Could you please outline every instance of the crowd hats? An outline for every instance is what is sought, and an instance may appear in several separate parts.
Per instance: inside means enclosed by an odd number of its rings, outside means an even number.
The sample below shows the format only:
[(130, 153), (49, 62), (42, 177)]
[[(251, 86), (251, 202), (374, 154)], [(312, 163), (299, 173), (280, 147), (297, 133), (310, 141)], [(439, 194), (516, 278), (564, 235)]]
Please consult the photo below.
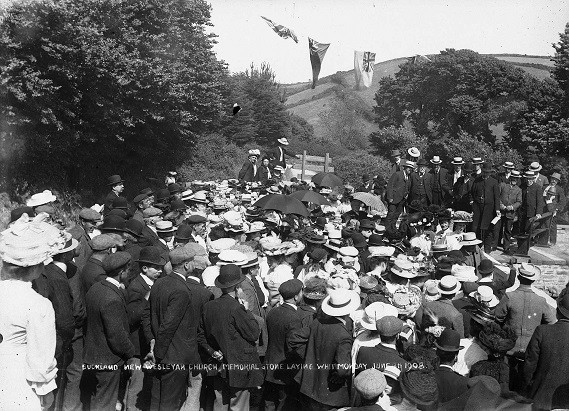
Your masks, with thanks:
[(360, 233), (357, 232), (352, 234), (351, 239), (352, 237), (353, 246), (357, 249), (361, 249), (365, 248), (369, 245), (368, 244), (364, 235)]
[(480, 157), (473, 157), (471, 160), (471, 161), (473, 165), (482, 164), (484, 163), (484, 160)]
[(438, 285), (439, 292), (443, 295), (452, 295), (457, 293), (461, 289), (461, 285), (457, 278), (451, 275), (447, 275), (442, 277)]
[(319, 262), (326, 258), (328, 254), (324, 249), (317, 247), (312, 250), (309, 254), (310, 259), (315, 262)]
[(166, 203), (169, 200), (170, 196), (170, 191), (167, 189), (161, 189), (156, 192), (155, 197), (157, 203), (162, 204)]
[(534, 281), (538, 279), (540, 276), (541, 272), (540, 268), (532, 264), (528, 263), (522, 263), (518, 269), (518, 276), (521, 277)]
[(114, 186), (124, 182), (124, 180), (119, 176), (121, 175), (113, 175), (107, 178), (107, 186)]
[(464, 163), (463, 170), (466, 173), (472, 173), (474, 170), (474, 166), (472, 162), (468, 161)]
[(376, 234), (375, 233), (371, 235), (368, 240), (368, 244), (371, 248), (371, 246), (376, 247), (376, 248), (384, 245), (384, 243), (382, 235)]
[(92, 250), (96, 252), (101, 251), (107, 250), (117, 245), (117, 243), (113, 237), (107, 234), (101, 234), (91, 239), (89, 243)]
[(372, 400), (378, 397), (383, 393), (387, 386), (386, 378), (382, 372), (374, 368), (370, 368), (362, 371), (354, 378), (354, 386), (360, 395), (365, 400)]
[(460, 334), (456, 331), (449, 328), (445, 328), (442, 332), (440, 336), (435, 343), (435, 346), (440, 350), (448, 352), (457, 352), (464, 348), (463, 346), (460, 346)]
[(142, 236), (142, 232), (144, 228), (144, 224), (138, 220), (134, 219), (131, 219), (126, 221), (124, 231), (138, 238)]
[(119, 197), (114, 198), (112, 204), (112, 209), (118, 209), (127, 210), (128, 208), (128, 202), (126, 198), (121, 196), (117, 196)]
[(516, 341), (516, 337), (514, 333), (508, 329), (504, 330), (498, 324), (490, 323), (480, 332), (478, 338), (481, 343), (492, 351), (503, 354), (514, 348)]
[(143, 210), (143, 218), (148, 218), (160, 216), (163, 214), (162, 210), (158, 209), (160, 208), (153, 207), (149, 207)]
[(256, 252), (249, 252), (251, 253), (246, 253), (246, 256), (248, 260), (246, 263), (241, 266), (241, 268), (247, 268), (259, 266), (259, 261), (258, 256)]
[(102, 225), (99, 228), (101, 232), (125, 232), (125, 223), (126, 225), (125, 219), (119, 216), (115, 215), (109, 215), (105, 217)]
[(455, 211), (453, 215), (452, 219), (454, 223), (467, 223), (472, 222), (473, 218), (472, 214), (465, 211)]
[(378, 289), (379, 283), (376, 277), (368, 275), (367, 275), (359, 277), (359, 281), (360, 295), (363, 299), (364, 298), (366, 297), (368, 293), (372, 293)]
[(431, 248), (432, 248), (432, 253), (435, 254), (443, 254), (448, 252), (448, 246), (446, 243), (443, 243), (439, 244), (433, 244)]
[(54, 252), (54, 256), (56, 254), (62, 254), (67, 252), (76, 249), (79, 244), (79, 243), (76, 239), (72, 238), (71, 234), (64, 232), (65, 242), (64, 246)]
[(327, 295), (328, 290), (326, 280), (319, 277), (311, 277), (305, 281), (303, 293), (303, 297), (307, 299), (318, 301), (323, 300)]
[(102, 215), (94, 210), (90, 208), (83, 208), (79, 213), (79, 218), (84, 221), (91, 222), (97, 222), (101, 221), (102, 217)]
[(485, 162), (482, 167), (482, 171), (488, 173), (492, 172), (493, 168), (491, 163), (487, 162)]
[(512, 170), (510, 176), (510, 178), (520, 178), (522, 177), (520, 172), (516, 170)]
[(399, 315), (411, 315), (415, 313), (419, 308), (421, 306), (422, 298), (420, 291), (417, 287), (406, 287), (402, 286), (404, 287), (400, 287), (393, 292), (393, 305), (397, 308)]
[(480, 305), (478, 306), (467, 307), (466, 310), (470, 315), (471, 319), (472, 319), (479, 324), (484, 326), (491, 322), (496, 322), (496, 318), (489, 308)]
[(122, 251), (118, 251), (118, 252), (106, 255), (102, 261), (102, 267), (106, 273), (109, 273), (120, 268), (124, 267), (130, 263), (132, 258), (130, 254), (127, 252)]
[(475, 272), (475, 268), (470, 266), (454, 264), (451, 268), (451, 275), (456, 278), (459, 282), (475, 282), (478, 278)]
[(557, 301), (557, 308), (558, 312), (564, 316), (565, 318), (569, 319), (569, 294), (565, 294), (564, 296)]
[(181, 193), (181, 199), (184, 201), (186, 201), (190, 200), (193, 193), (194, 192), (190, 189), (187, 189)]
[(167, 262), (165, 258), (161, 254), (161, 249), (157, 247), (153, 246), (146, 246), (148, 247), (143, 247), (140, 251), (139, 257), (136, 261), (141, 267), (147, 264), (161, 266), (165, 265)]
[(260, 157), (260, 153), (261, 154), (259, 149), (251, 149), (249, 150), (248, 151), (248, 157)]
[(292, 298), (299, 294), (302, 291), (303, 285), (302, 281), (295, 279), (291, 279), (284, 282), (279, 286), (278, 291), (284, 301)]
[(333, 317), (339, 317), (350, 314), (356, 310), (360, 304), (360, 297), (355, 291), (344, 289), (334, 289), (329, 291), (328, 296), (323, 300), (321, 308), (324, 313)]
[(493, 308), (497, 306), (499, 302), (498, 298), (495, 296), (492, 288), (488, 286), (484, 285), (480, 285), (476, 290), (468, 295), (473, 298), (477, 303), (481, 304), (486, 307)]
[(383, 371), (384, 377), (389, 378), (393, 381), (398, 381), (399, 378), (401, 374), (401, 370), (395, 366), (393, 365), (388, 365)]
[(221, 289), (229, 288), (239, 284), (244, 281), (246, 277), (243, 275), (240, 267), (234, 264), (228, 264), (220, 267), (219, 276), (215, 280), (215, 286)]
[(412, 147), (407, 150), (407, 152), (408, 154), (413, 157), (420, 157), (420, 152), (417, 147)]
[(397, 317), (398, 314), (394, 315), (386, 315), (376, 320), (376, 328), (380, 336), (391, 337), (398, 335), (403, 329), (404, 322)]
[(190, 261), (197, 255), (196, 250), (186, 247), (179, 247), (174, 249), (169, 252), (169, 257), (170, 263), (174, 266), (182, 264)]
[(535, 161), (536, 162), (532, 162), (529, 167), (529, 170), (534, 172), (537, 173), (542, 170), (542, 167), (539, 162)]
[(176, 193), (181, 193), (182, 189), (182, 188), (179, 184), (175, 183), (172, 183), (168, 185), (168, 190), (171, 196), (172, 195)]
[(511, 169), (512, 171), (515, 167), (513, 162), (506, 161), (502, 166), (502, 167), (506, 169)]
[(248, 263), (249, 260), (246, 254), (237, 250), (230, 249), (224, 250), (219, 253), (217, 265), (222, 266), (231, 264), (233, 265), (242, 266)]
[(181, 242), (185, 241), (189, 241), (192, 237), (193, 229), (190, 225), (186, 224), (181, 224), (177, 229), (174, 237), (176, 241)]
[(127, 216), (127, 210), (120, 208), (115, 208), (111, 210), (106, 214), (105, 218), (109, 216), (117, 216), (125, 220), (126, 222)]
[(20, 218), (24, 213), (28, 215), (29, 218), (33, 218), (35, 215), (35, 213), (32, 207), (26, 206), (22, 206), (24, 207), (19, 207), (12, 210), (10, 214), (10, 223), (14, 222)]
[(413, 161), (407, 160), (401, 164), (403, 166), (401, 167), (411, 168), (415, 168), (416, 164)]
[(287, 139), (288, 138), (280, 138), (276, 140), (278, 141), (277, 142), (283, 145), (289, 145), (289, 143)]
[(224, 250), (230, 249), (232, 247), (236, 244), (236, 240), (235, 240), (231, 238), (221, 238), (213, 241), (209, 241), (207, 245), (208, 247), (208, 251), (211, 253), (215, 254), (219, 254)]
[(154, 193), (152, 189), (148, 187), (143, 189), (140, 192), (140, 194), (144, 194), (150, 196), (152, 196)]
[(416, 164), (418, 166), (427, 166), (428, 164), (426, 160), (422, 158), (418, 160)]
[(187, 207), (183, 200), (179, 199), (176, 199), (172, 201), (170, 205), (170, 210), (173, 211), (183, 211), (187, 209)]
[(57, 200), (56, 196), (52, 194), (53, 193), (49, 190), (44, 190), (43, 192), (32, 195), (30, 199), (27, 200), (26, 205), (29, 207), (35, 207), (54, 202)]
[(430, 161), (431, 163), (435, 165), (439, 165), (442, 164), (442, 161), (438, 155), (437, 156), (433, 156), (433, 157)]
[(534, 171), (530, 170), (526, 170), (524, 173), (523, 177), (527, 179), (532, 180), (537, 177), (537, 175)]
[(306, 237), (306, 241), (309, 243), (316, 244), (325, 244), (326, 242), (326, 240), (324, 236), (313, 233), (311, 233)]
[(476, 238), (476, 233), (472, 232), (464, 232), (463, 235), (462, 242), (461, 240), (460, 245), (465, 246), (473, 245), (477, 245), (482, 243), (482, 241)]
[(406, 397), (412, 402), (419, 405), (428, 406), (434, 404), (438, 399), (439, 395), (436, 374), (428, 369), (414, 369), (412, 368), (400, 374), (400, 387), (405, 397)]
[(454, 157), (452, 161), (451, 160), (451, 164), (456, 165), (464, 165), (465, 163), (462, 157), (458, 156), (459, 157)]
[(555, 179), (559, 181), (561, 180), (561, 176), (560, 173), (555, 172), (551, 174), (550, 179)]
[(368, 219), (364, 219), (360, 221), (360, 230), (372, 230), (372, 232), (375, 228), (375, 223), (372, 221)]
[(163, 221), (165, 220), (156, 222), (155, 226), (157, 234), (158, 233), (172, 233), (177, 230), (176, 229), (176, 228), (171, 221)]
[(197, 224), (207, 223), (207, 218), (202, 215), (198, 214), (192, 214), (194, 215), (190, 215), (186, 220), (186, 223), (190, 225)]
[(494, 265), (492, 261), (488, 259), (483, 259), (480, 263), (478, 267), (478, 272), (483, 275), (483, 276), (488, 275), (494, 272)]
[(391, 269), (391, 272), (399, 277), (411, 279), (416, 277), (416, 274), (412, 272), (413, 268), (413, 264), (410, 261), (402, 259), (396, 259)]
[(260, 232), (265, 230), (266, 228), (264, 222), (260, 221), (254, 221), (247, 226), (246, 232), (245, 230), (246, 234), (250, 234)]

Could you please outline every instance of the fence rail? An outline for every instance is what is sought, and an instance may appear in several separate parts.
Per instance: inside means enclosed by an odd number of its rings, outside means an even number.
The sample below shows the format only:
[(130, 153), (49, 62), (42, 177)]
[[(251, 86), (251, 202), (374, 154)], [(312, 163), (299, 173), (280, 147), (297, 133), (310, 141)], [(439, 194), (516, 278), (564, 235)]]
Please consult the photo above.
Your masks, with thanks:
[(308, 171), (317, 172), (315, 173), (324, 172), (332, 172), (335, 170), (331, 165), (331, 159), (328, 152), (324, 157), (320, 156), (315, 156), (307, 155), (306, 151), (304, 151), (302, 157), (301, 170), (301, 174), (300, 179), (304, 180)]

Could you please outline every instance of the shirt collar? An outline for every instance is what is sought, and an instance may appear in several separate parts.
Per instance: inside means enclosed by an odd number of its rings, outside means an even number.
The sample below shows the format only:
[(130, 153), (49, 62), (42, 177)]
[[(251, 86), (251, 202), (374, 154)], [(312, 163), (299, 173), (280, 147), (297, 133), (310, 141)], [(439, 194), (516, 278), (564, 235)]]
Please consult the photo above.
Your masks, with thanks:
[(109, 277), (107, 277), (106, 280), (115, 286), (120, 289), (124, 289), (124, 285), (120, 283), (120, 282), (113, 278)]
[(292, 307), (296, 310), (297, 310), (297, 306), (294, 304), (287, 302), (284, 303)]
[(175, 271), (172, 271), (172, 273), (177, 275), (181, 277), (184, 281), (186, 281), (186, 277), (182, 274), (179, 273)]
[(381, 345), (388, 348), (392, 348), (392, 349), (396, 350), (396, 345), (394, 344), (390, 344), (382, 342), (381, 341)]
[(145, 282), (146, 282), (149, 287), (152, 287), (154, 283), (154, 280), (151, 279), (142, 273), (140, 275)]
[(67, 267), (68, 266), (64, 263), (57, 261), (53, 261), (53, 264), (59, 268), (65, 273), (66, 273)]
[(193, 276), (189, 276), (187, 277), (188, 281), (190, 279), (198, 283), (201, 283), (200, 279), (197, 277)]
[(444, 364), (440, 364), (441, 369), (443, 367), (445, 367), (449, 369), (454, 371), (452, 367), (453, 366), (451, 366)]

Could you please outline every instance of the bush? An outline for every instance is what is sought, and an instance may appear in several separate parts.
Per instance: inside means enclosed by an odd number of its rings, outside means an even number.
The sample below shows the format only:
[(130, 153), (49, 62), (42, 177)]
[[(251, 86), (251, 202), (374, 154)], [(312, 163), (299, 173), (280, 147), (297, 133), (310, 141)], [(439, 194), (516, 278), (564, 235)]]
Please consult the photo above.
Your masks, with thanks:
[(401, 152), (404, 158), (405, 157), (407, 149), (414, 147), (418, 148), (423, 156), (426, 154), (429, 143), (428, 139), (425, 137), (417, 135), (411, 128), (390, 126), (382, 129), (377, 132), (372, 133), (369, 137), (370, 142), (374, 150), (375, 154), (388, 158), (389, 158), (391, 150), (399, 149)]
[(357, 185), (361, 182), (363, 174), (367, 174), (371, 176), (380, 175), (389, 180), (390, 162), (382, 157), (372, 155), (364, 151), (358, 151), (351, 154), (333, 160), (335, 173), (342, 178), (346, 184)]

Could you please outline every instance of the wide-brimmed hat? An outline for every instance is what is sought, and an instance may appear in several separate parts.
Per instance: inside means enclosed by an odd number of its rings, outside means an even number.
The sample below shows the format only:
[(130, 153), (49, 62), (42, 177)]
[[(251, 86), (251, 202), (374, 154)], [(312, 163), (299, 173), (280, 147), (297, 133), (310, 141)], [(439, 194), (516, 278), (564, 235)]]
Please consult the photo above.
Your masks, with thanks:
[(405, 160), (405, 161), (401, 163), (402, 168), (403, 167), (412, 168), (414, 169), (416, 167), (416, 163), (412, 161), (408, 160)]
[(436, 376), (434, 372), (427, 369), (418, 369), (412, 368), (401, 373), (400, 378), (400, 386), (403, 393), (410, 401), (416, 404), (428, 406), (433, 404), (439, 399), (439, 393)]
[(433, 157), (430, 161), (431, 163), (435, 165), (439, 165), (442, 164), (442, 161), (439, 156), (433, 156)]
[(251, 149), (249, 150), (248, 151), (248, 157), (253, 157), (251, 156), (260, 157), (260, 150), (258, 149)]
[(475, 282), (478, 278), (475, 272), (475, 268), (470, 266), (454, 264), (451, 268), (451, 275), (455, 277), (459, 282)]
[(400, 369), (393, 365), (388, 365), (383, 371), (383, 373), (386, 378), (390, 378), (395, 381), (398, 381), (399, 377), (400, 377), (401, 371)]
[(505, 353), (512, 349), (516, 343), (515, 333), (502, 329), (498, 324), (489, 324), (479, 333), (478, 340), (485, 346), (491, 350), (500, 353)]
[(551, 174), (550, 179), (555, 179), (559, 181), (561, 180), (561, 175), (559, 173), (555, 172)]
[(62, 254), (75, 249), (78, 247), (79, 243), (77, 240), (71, 237), (71, 234), (65, 232), (64, 235), (66, 239), (66, 241), (64, 247), (56, 251), (54, 254)]
[(400, 277), (411, 279), (416, 277), (416, 275), (413, 271), (412, 273), (413, 265), (410, 261), (401, 259), (396, 259), (391, 269), (392, 273)]
[(529, 170), (534, 172), (536, 173), (542, 170), (542, 167), (539, 162), (535, 161), (537, 162), (532, 162), (529, 167)]
[(452, 159), (451, 164), (456, 165), (464, 165), (465, 163), (462, 157), (458, 156), (459, 157), (453, 157), (453, 161)]
[(149, 264), (161, 266), (166, 265), (167, 261), (161, 254), (161, 249), (155, 246), (149, 246), (143, 247), (140, 251), (139, 257), (137, 261), (141, 267), (142, 265)]
[(539, 278), (541, 274), (541, 269), (538, 267), (530, 263), (522, 263), (518, 269), (518, 275), (527, 279), (534, 281), (538, 279), (540, 279)]
[(119, 176), (121, 175), (113, 175), (107, 178), (107, 186), (114, 186), (120, 183), (122, 183), (125, 181)]
[(228, 249), (230, 250), (224, 250), (219, 253), (217, 265), (221, 266), (231, 264), (239, 266), (242, 266), (248, 263), (249, 259), (248, 259), (247, 255), (237, 250)]
[(438, 289), (438, 280), (427, 280), (424, 285), (423, 288), (423, 292), (425, 300), (426, 301), (434, 301), (438, 300), (441, 296), (440, 292)]
[(289, 143), (287, 139), (288, 138), (280, 138), (276, 140), (278, 141), (277, 142), (283, 145), (289, 145)]
[(469, 296), (475, 299), (479, 303), (490, 308), (493, 308), (497, 306), (499, 302), (498, 298), (494, 295), (493, 290), (491, 287), (484, 285), (479, 285), (477, 290), (469, 294)]
[(439, 244), (434, 244), (431, 246), (431, 250), (433, 254), (438, 253), (445, 253), (449, 251), (448, 246), (446, 243), (443, 243)]
[(246, 234), (250, 234), (258, 232), (260, 232), (266, 229), (264, 222), (260, 221), (254, 221), (248, 225), (246, 230), (245, 232)]
[(360, 322), (362, 327), (368, 330), (377, 330), (377, 326), (376, 322), (380, 319), (386, 316), (392, 316), (397, 317), (398, 313), (397, 309), (392, 305), (381, 302), (375, 302), (367, 306), (364, 310), (364, 314)]
[(308, 299), (313, 300), (319, 301), (324, 299), (327, 295), (327, 284), (326, 280), (319, 277), (311, 277), (305, 281), (303, 293), (303, 297)]
[(438, 289), (441, 294), (446, 295), (456, 294), (461, 288), (461, 285), (457, 278), (452, 275), (447, 275), (442, 277), (438, 285)]
[(246, 231), (246, 227), (242, 216), (240, 212), (234, 210), (226, 212), (223, 216), (225, 222), (224, 227), (226, 231), (236, 232), (237, 233)]
[(479, 164), (483, 164), (484, 162), (484, 160), (480, 157), (473, 157), (471, 160), (471, 161), (473, 165)]
[(43, 192), (32, 195), (31, 198), (27, 200), (26, 205), (29, 207), (35, 207), (53, 202), (57, 200), (56, 196), (52, 194), (53, 193), (49, 190), (44, 190)]
[(328, 296), (323, 300), (321, 308), (324, 313), (330, 316), (339, 317), (350, 314), (356, 310), (360, 304), (360, 298), (356, 291), (344, 289), (335, 289), (329, 291)]
[(191, 195), (192, 197), (193, 191), (190, 189), (189, 189), (182, 192), (181, 195), (182, 200), (186, 201), (190, 200)]
[(452, 218), (452, 221), (456, 223), (467, 223), (472, 222), (473, 218), (472, 214), (465, 211), (455, 211)]
[(412, 147), (407, 150), (407, 152), (408, 154), (413, 157), (420, 157), (420, 153), (419, 149), (415, 147)]
[(462, 241), (459, 243), (463, 246), (473, 245), (477, 245), (482, 243), (482, 241), (476, 238), (476, 233), (472, 232), (467, 232), (463, 233)]
[(470, 314), (471, 319), (480, 324), (484, 326), (490, 322), (496, 322), (496, 318), (492, 312), (486, 307), (480, 306), (476, 307), (472, 306), (464, 309)]
[(502, 167), (506, 169), (514, 169), (515, 167), (514, 163), (509, 161), (507, 161), (503, 163)]
[(393, 293), (392, 302), (393, 300), (393, 305), (397, 308), (399, 315), (409, 315), (415, 313), (421, 305), (422, 299), (421, 290), (413, 286), (409, 287), (403, 286), (399, 286)]
[(512, 170), (510, 176), (510, 178), (521, 178), (522, 176), (520, 172), (516, 170)]
[(537, 175), (534, 171), (530, 170), (526, 170), (523, 175), (524, 178), (529, 179), (533, 179), (537, 177)]
[(199, 203), (207, 203), (208, 201), (207, 196), (207, 192), (202, 190), (203, 191), (198, 191), (196, 192), (192, 195), (187, 198), (187, 200)]
[(246, 277), (242, 273), (242, 271), (240, 267), (234, 264), (228, 264), (220, 267), (219, 274), (215, 280), (215, 286), (221, 289), (229, 288), (238, 284), (244, 281)]
[(246, 255), (248, 259), (247, 263), (241, 265), (241, 268), (248, 268), (252, 267), (259, 266), (259, 261), (258, 256), (256, 252), (252, 252), (250, 253), (246, 253)]
[(439, 349), (443, 351), (452, 352), (457, 352), (464, 348), (464, 347), (460, 345), (460, 334), (456, 331), (449, 328), (445, 328), (442, 332), (440, 336), (435, 343), (435, 346)]
[(160, 221), (156, 222), (155, 226), (157, 234), (158, 233), (172, 233), (177, 230), (176, 229), (176, 228), (171, 221), (161, 220), (163, 221)]

